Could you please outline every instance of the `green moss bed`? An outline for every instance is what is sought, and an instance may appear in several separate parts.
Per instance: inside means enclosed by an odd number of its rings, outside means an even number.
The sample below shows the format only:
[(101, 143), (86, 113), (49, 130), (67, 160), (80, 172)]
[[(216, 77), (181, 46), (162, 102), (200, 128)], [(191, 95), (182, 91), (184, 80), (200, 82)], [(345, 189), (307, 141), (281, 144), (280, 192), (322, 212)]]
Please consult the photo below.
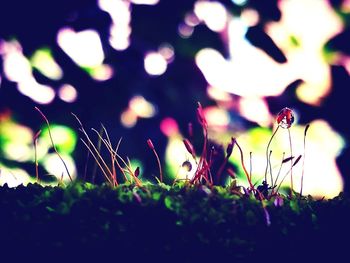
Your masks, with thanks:
[(312, 259), (333, 259), (346, 257), (350, 248), (350, 198), (343, 194), (331, 200), (315, 200), (311, 198), (293, 199), (284, 198), (278, 202), (274, 199), (265, 202), (265, 210), (261, 202), (254, 197), (234, 194), (227, 188), (217, 186), (210, 188), (202, 185), (194, 186), (176, 185), (171, 187), (164, 185), (146, 185), (141, 188), (126, 184), (114, 188), (78, 182), (65, 187), (43, 187), (37, 184), (32, 184), (15, 188), (0, 187), (0, 225), (1, 229), (0, 242), (2, 255), (16, 250), (16, 257), (39, 257), (44, 253), (51, 253), (51, 257), (67, 259), (68, 255), (76, 254), (81, 259), (101, 258), (127, 259), (119, 262), (213, 262), (217, 259), (229, 259), (224, 262), (267, 262), (286, 261), (303, 262), (305, 258)]

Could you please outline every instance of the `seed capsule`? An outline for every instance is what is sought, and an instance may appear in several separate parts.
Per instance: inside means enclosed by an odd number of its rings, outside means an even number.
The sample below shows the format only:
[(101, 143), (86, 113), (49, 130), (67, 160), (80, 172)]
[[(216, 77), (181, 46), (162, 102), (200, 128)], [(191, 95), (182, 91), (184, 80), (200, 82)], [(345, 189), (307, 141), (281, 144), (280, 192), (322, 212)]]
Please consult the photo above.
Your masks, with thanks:
[(151, 139), (148, 139), (147, 142), (148, 145), (151, 150), (154, 150), (155, 148)]
[(278, 113), (277, 118), (277, 122), (280, 127), (286, 129), (290, 128), (294, 121), (294, 115), (293, 111), (289, 108), (285, 107)]

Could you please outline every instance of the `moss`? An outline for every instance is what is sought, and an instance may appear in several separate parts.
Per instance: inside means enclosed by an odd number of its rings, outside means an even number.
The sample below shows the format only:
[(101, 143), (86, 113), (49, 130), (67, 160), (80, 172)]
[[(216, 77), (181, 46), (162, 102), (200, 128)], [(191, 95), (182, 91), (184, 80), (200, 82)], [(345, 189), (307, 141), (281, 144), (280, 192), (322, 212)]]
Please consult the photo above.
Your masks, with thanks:
[[(264, 201), (265, 211), (261, 202), (251, 197), (234, 195), (226, 188), (216, 186), (211, 188), (201, 185), (196, 186), (176, 185), (172, 187), (161, 185), (147, 185), (141, 188), (126, 184), (113, 189), (107, 185), (97, 186), (86, 183), (77, 182), (66, 187), (43, 187), (33, 183), (26, 187), (20, 186), (13, 190), (5, 186), (0, 189), (0, 224), (3, 230), (0, 239), (1, 245), (8, 248), (21, 247), (37, 250), (58, 250), (62, 254), (74, 248), (74, 251), (85, 251), (82, 255), (87, 256), (86, 251), (113, 251), (121, 256), (148, 257), (170, 261), (193, 262), (199, 259), (207, 260), (228, 257), (236, 262), (250, 260), (267, 260), (270, 256), (285, 258), (291, 253), (307, 255), (315, 257), (335, 256), (342, 252), (343, 242), (333, 242), (349, 235), (350, 209), (350, 199), (343, 194), (334, 199), (318, 201), (308, 198), (290, 200), (284, 197), (283, 205), (275, 206), (274, 200)], [(268, 224), (267, 215), (272, 223)]]

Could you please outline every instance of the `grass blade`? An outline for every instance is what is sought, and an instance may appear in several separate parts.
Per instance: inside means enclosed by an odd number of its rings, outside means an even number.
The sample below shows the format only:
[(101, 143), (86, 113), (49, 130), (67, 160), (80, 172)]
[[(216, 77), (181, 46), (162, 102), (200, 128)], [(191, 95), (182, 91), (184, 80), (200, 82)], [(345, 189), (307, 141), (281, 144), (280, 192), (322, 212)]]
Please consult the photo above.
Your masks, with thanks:
[(43, 118), (45, 121), (47, 125), (50, 139), (51, 141), (52, 146), (55, 152), (63, 164), (67, 173), (68, 176), (71, 182), (73, 182), (73, 181), (67, 166), (63, 159), (57, 150), (52, 137), (51, 130), (49, 122), (47, 118), (43, 113), (38, 107), (35, 107), (35, 108)]

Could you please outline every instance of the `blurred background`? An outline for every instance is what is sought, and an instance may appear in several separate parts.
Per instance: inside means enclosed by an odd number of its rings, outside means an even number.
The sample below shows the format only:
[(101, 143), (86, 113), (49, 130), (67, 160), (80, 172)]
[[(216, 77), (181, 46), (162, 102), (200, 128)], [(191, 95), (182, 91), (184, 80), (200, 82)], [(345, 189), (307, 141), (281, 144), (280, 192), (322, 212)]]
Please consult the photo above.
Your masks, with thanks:
[[(33, 141), (35, 135), (40, 129), (37, 148), (40, 177), (44, 182), (53, 183), (63, 177), (63, 181), (69, 181), (65, 169), (53, 150), (45, 122), (33, 107), (38, 106), (50, 120), (53, 139), (73, 176), (102, 182), (103, 178), (96, 169), (93, 159), (87, 156), (87, 150), (80, 140), (79, 125), (71, 112), (78, 116), (96, 144), (98, 137), (89, 128), (100, 130), (101, 122), (108, 131), (114, 145), (122, 138), (119, 153), (130, 158), (131, 166), (141, 168), (141, 177), (152, 182), (158, 174), (157, 163), (146, 142), (150, 138), (159, 154), (169, 182), (175, 177), (192, 176), (195, 166), (179, 175), (180, 166), (187, 160), (196, 166), (182, 143), (184, 137), (190, 138), (199, 153), (202, 145), (201, 127), (197, 124), (196, 115), (197, 101), (202, 103), (209, 126), (209, 136), (219, 158), (232, 136), (237, 137), (245, 155), (245, 161), (252, 173), (254, 182), (260, 184), (264, 177), (266, 162), (266, 146), (276, 126), (275, 117), (282, 108), (289, 107), (295, 112), (295, 123), (290, 129), (294, 156), (303, 155), (303, 159), (293, 170), (295, 191), (299, 191), (304, 172), (303, 194), (331, 197), (350, 189), (349, 132), (347, 102), (350, 85), (350, 28), (350, 0), (279, 0), (196, 0), (176, 1), (154, 0), (78, 0), (26, 1), (12, 0), (0, 2), (0, 185), (7, 183), (12, 186), (35, 181), (35, 161)], [(290, 156), (288, 131), (280, 129), (270, 146), (272, 175), (277, 176), (283, 155)], [(239, 153), (235, 148), (229, 164), (238, 176), (241, 184), (246, 185), (239, 163)], [(304, 127), (310, 124), (304, 152)], [(288, 171), (288, 165), (283, 165), (281, 179)], [(189, 122), (193, 125), (193, 138), (188, 130)], [(230, 182), (224, 178), (221, 184)]]

